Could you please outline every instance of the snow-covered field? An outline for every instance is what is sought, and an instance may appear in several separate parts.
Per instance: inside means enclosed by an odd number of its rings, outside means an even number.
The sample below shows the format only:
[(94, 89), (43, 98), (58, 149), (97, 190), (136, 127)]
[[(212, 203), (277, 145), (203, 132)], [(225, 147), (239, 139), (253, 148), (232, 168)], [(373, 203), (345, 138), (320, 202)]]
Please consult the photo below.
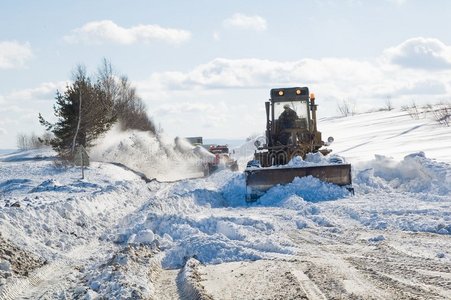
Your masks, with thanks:
[[(406, 112), (392, 111), (321, 120), (319, 126), (324, 138), (331, 135), (336, 139), (331, 148), (353, 165), (354, 197), (347, 190), (308, 178), (296, 179), (291, 185), (274, 187), (254, 204), (247, 204), (244, 199), (244, 175), (240, 172), (221, 171), (207, 178), (185, 179), (170, 182), (154, 181), (147, 183), (137, 174), (107, 162), (117, 160), (152, 177), (163, 179), (175, 177), (173, 172), (165, 177), (162, 166), (174, 167), (170, 162), (174, 154), (150, 146), (143, 152), (142, 144), (156, 145), (154, 140), (136, 132), (130, 140), (125, 135), (118, 145), (98, 147), (94, 156), (100, 161), (92, 163), (81, 181), (79, 169), (57, 166), (50, 150), (29, 151), (0, 156), (0, 299), (308, 299), (451, 299), (451, 130), (423, 117), (414, 121)], [(250, 142), (236, 149), (237, 158), (244, 165), (253, 151)], [(174, 168), (184, 168), (178, 159)], [(145, 161), (144, 154), (157, 156)]]

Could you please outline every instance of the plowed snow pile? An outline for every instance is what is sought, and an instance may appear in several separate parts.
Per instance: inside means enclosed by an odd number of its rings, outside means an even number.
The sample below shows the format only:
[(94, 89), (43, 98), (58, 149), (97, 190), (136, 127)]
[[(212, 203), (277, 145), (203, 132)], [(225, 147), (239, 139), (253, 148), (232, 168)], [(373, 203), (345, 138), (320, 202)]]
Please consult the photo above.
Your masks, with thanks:
[[(184, 179), (173, 182), (145, 182), (135, 173), (104, 161), (119, 161), (141, 171), (154, 165), (159, 175), (165, 177), (164, 166), (180, 154), (169, 153), (142, 133), (135, 133), (99, 146), (92, 157), (102, 158), (103, 162), (93, 162), (86, 172), (86, 178), (81, 180), (78, 168), (60, 168), (54, 165), (52, 151), (31, 151), (2, 156), (0, 162), (0, 298), (89, 299), (346, 299), (451, 299), (451, 251), (451, 167), (448, 160), (433, 157), (448, 157), (441, 141), (431, 138), (436, 129), (444, 139), (451, 137), (451, 130), (423, 120), (416, 120), (430, 131), (427, 144), (421, 138), (424, 133), (415, 129), (406, 132), (406, 126), (416, 126), (409, 117), (397, 112), (386, 112), (322, 122), (321, 130), (329, 135), (325, 128), (355, 126), (373, 134), (367, 135), (353, 131), (360, 138), (343, 140), (338, 129), (335, 135), (337, 154), (345, 157), (353, 166), (354, 197), (345, 189), (309, 177), (296, 179), (290, 184), (272, 188), (256, 202), (250, 204), (245, 201), (245, 178), (241, 172), (220, 171), (206, 178)], [(250, 158), (248, 143), (239, 148), (240, 162)], [(398, 135), (409, 142), (405, 153), (396, 148)], [(399, 118), (396, 129), (390, 127), (392, 118)], [(166, 175), (187, 177), (190, 172)], [(377, 142), (379, 151), (368, 154)], [(313, 157), (312, 161), (320, 162), (324, 158)], [(430, 156), (428, 150), (433, 146), (434, 156)], [(385, 133), (377, 129), (385, 126)]]

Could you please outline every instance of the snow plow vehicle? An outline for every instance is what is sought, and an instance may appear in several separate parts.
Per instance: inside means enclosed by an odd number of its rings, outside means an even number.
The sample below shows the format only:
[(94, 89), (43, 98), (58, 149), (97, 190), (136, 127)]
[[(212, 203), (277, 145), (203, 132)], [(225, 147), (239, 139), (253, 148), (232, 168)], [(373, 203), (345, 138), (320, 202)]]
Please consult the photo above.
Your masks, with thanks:
[(238, 165), (237, 161), (230, 156), (229, 149), (227, 145), (210, 145), (208, 149), (210, 153), (214, 154), (214, 158), (212, 161), (208, 161), (204, 167), (204, 176), (207, 176), (216, 171), (222, 169), (229, 169), (232, 171), (238, 171)]
[(291, 88), (275, 88), (270, 91), (271, 98), (265, 103), (266, 115), (266, 129), (265, 136), (262, 140), (258, 139), (255, 142), (256, 149), (253, 160), (249, 162), (245, 170), (246, 180), (246, 201), (253, 201), (257, 199), (273, 186), (290, 183), (297, 177), (313, 176), (322, 181), (346, 187), (352, 192), (351, 165), (346, 163), (339, 156), (331, 157), (328, 163), (308, 165), (291, 163), (297, 157), (301, 162), (310, 154), (321, 153), (321, 157), (329, 154), (332, 150), (323, 147), (333, 142), (333, 138), (329, 137), (328, 142), (322, 141), (321, 133), (317, 128), (316, 106), (314, 93), (310, 94), (308, 87), (293, 87)]
[(193, 154), (201, 160), (201, 171), (204, 176), (208, 176), (216, 171), (221, 170), (228, 169), (232, 171), (238, 171), (238, 163), (236, 159), (232, 158), (232, 153), (230, 153), (228, 145), (208, 144), (204, 144), (202, 137), (197, 136), (195, 137), (175, 138), (175, 144), (178, 150), (182, 152), (188, 152)]

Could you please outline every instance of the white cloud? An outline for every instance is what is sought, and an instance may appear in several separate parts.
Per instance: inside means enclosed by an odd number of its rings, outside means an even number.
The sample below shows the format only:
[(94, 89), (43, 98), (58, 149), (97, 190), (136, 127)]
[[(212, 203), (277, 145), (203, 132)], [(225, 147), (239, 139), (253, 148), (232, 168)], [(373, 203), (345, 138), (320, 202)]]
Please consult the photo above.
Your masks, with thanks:
[[(56, 91), (65, 89), (67, 83), (62, 81), (60, 82), (45, 82), (36, 87), (11, 92), (5, 95), (0, 95), (0, 103), (2, 104), (0, 107), (0, 119), (4, 116), (11, 116), (15, 115), (11, 121), (16, 122), (27, 114), (32, 115), (37, 120), (37, 111), (43, 111), (47, 112), (52, 110), (52, 105), (55, 100)], [(43, 105), (43, 101), (49, 104)]]
[(6, 129), (0, 127), (0, 135), (7, 135), (7, 133)]
[[(204, 64), (199, 65), (187, 72), (170, 72), (154, 73), (147, 82), (140, 84), (143, 89), (151, 88), (155, 96), (158, 89), (162, 93), (169, 93), (177, 91), (194, 91), (198, 93), (203, 90), (249, 89), (263, 89), (278, 86), (284, 86), (307, 85), (320, 87), (329, 98), (342, 99), (352, 97), (363, 99), (372, 99), (384, 97), (387, 95), (406, 96), (431, 94), (445, 96), (451, 91), (451, 84), (449, 80), (451, 73), (451, 68), (445, 68), (446, 64), (451, 64), (451, 58), (448, 63), (447, 51), (450, 47), (437, 40), (419, 38), (409, 40), (383, 52), (380, 57), (372, 60), (359, 60), (344, 58), (303, 59), (295, 61), (276, 61), (257, 59), (232, 59), (218, 58)], [(442, 72), (430, 72), (437, 69), (439, 61)], [(417, 49), (414, 45), (425, 45)]]
[(160, 117), (166, 117), (166, 119), (175, 124), (182, 125), (180, 121), (182, 119), (186, 120), (188, 118), (195, 119), (197, 124), (201, 124), (202, 127), (209, 127), (210, 129), (221, 125), (226, 125), (226, 120), (228, 119), (229, 109), (227, 105), (222, 101), (200, 102), (186, 102), (182, 101), (182, 102), (163, 103), (151, 112)]
[(55, 102), (55, 90), (65, 88), (66, 82), (46, 82), (36, 87), (27, 89), (14, 91), (0, 96), (0, 127), (6, 130), (5, 137), (0, 140), (0, 148), (13, 148), (17, 145), (15, 135), (19, 132), (43, 132), (44, 128), (38, 123), (38, 113), (42, 113), (45, 118), (51, 122), (55, 121), (52, 106)]
[(7, 105), (9, 106), (4, 106), (0, 107), (0, 113), (21, 113), (27, 110), (26, 108), (18, 106), (19, 105)]
[(257, 15), (253, 16), (249, 16), (239, 13), (235, 13), (234, 15), (229, 18), (225, 19), (223, 22), (223, 26), (226, 28), (231, 28), (251, 30), (259, 31), (263, 31), (267, 29), (267, 21), (263, 18), (262, 17)]
[(397, 90), (394, 94), (395, 95), (443, 95), (447, 92), (445, 83), (437, 80), (420, 80), (413, 82), (409, 83), (402, 87)]
[(434, 70), (438, 70), (451, 69), (451, 46), (446, 45), (438, 39), (430, 38), (417, 37), (409, 39), (397, 46), (390, 48), (385, 51), (385, 55), (390, 62), (397, 65), (408, 68)]
[(164, 28), (158, 25), (140, 25), (128, 28), (121, 27), (110, 20), (103, 20), (101, 21), (95, 21), (87, 23), (81, 27), (73, 30), (71, 34), (64, 37), (64, 40), (69, 43), (77, 43), (100, 44), (106, 42), (128, 45), (140, 42), (162, 41), (173, 44), (179, 44), (190, 39), (191, 33), (188, 31), (180, 29)]
[(33, 54), (31, 48), (31, 46), (27, 43), (21, 43), (14, 41), (4, 41), (0, 43), (0, 69), (9, 69), (23, 67), (26, 61), (32, 58)]
[(202, 103), (183, 102), (183, 103), (176, 104), (172, 104), (164, 105), (160, 107), (156, 111), (157, 114), (184, 114), (188, 113), (199, 114), (210, 113), (216, 110), (214, 105), (210, 104)]
[[(386, 49), (380, 56), (370, 60), (360, 60), (344, 58), (303, 59), (291, 61), (280, 61), (257, 59), (233, 59), (217, 58), (203, 64), (198, 65), (186, 72), (162, 72), (152, 74), (149, 79), (138, 83), (138, 92), (148, 104), (151, 113), (161, 122), (164, 128), (181, 128), (194, 134), (199, 130), (211, 135), (215, 134), (213, 129), (206, 131), (200, 127), (187, 128), (196, 124), (240, 124), (250, 131), (258, 131), (264, 115), (262, 102), (267, 99), (270, 89), (275, 87), (308, 86), (317, 96), (321, 116), (337, 114), (336, 108), (339, 101), (350, 100), (355, 101), (358, 112), (384, 107), (387, 97), (391, 97), (392, 104), (398, 107), (413, 100), (418, 104), (434, 103), (451, 97), (451, 69), (438, 72), (424, 66), (420, 69), (401, 67), (391, 55), (402, 53)], [(224, 101), (225, 110), (217, 105), (218, 101)], [(392, 49), (403, 49), (406, 42)], [(235, 132), (240, 132), (240, 125), (234, 127)], [(444, 50), (449, 46), (438, 43)], [(228, 131), (221, 133), (222, 137), (227, 135)], [(251, 117), (242, 119), (246, 115)]]
[(32, 88), (15, 91), (7, 95), (7, 98), (13, 100), (17, 99), (21, 101), (32, 100), (50, 100), (54, 99), (57, 90), (63, 90), (66, 86), (66, 82), (60, 81), (62, 82), (49, 82), (43, 83), (36, 87)]
[(295, 61), (284, 62), (256, 59), (231, 59), (217, 58), (205, 64), (199, 65), (189, 72), (185, 73), (179, 72), (169, 72), (153, 74), (149, 82), (153, 82), (153, 87), (165, 88), (169, 90), (202, 89), (210, 89), (263, 88), (269, 85), (285, 85), (296, 84), (300, 82), (319, 82), (337, 79), (356, 83), (369, 81), (374, 78), (375, 73), (380, 73), (379, 69), (367, 62), (331, 58), (318, 60), (306, 59)]

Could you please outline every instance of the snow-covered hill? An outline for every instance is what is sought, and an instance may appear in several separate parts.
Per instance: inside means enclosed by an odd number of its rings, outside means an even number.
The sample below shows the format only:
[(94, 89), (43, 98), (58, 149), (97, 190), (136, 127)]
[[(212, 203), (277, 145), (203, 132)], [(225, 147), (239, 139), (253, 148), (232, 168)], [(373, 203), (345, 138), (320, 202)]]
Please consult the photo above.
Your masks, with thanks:
[[(309, 178), (296, 179), (291, 185), (274, 187), (256, 203), (248, 204), (244, 201), (245, 186), (243, 173), (223, 171), (206, 178), (186, 179), (173, 182), (145, 181), (133, 172), (106, 162), (93, 162), (81, 181), (79, 169), (56, 166), (51, 151), (30, 151), (0, 156), (0, 298), (91, 299), (292, 299), (451, 299), (451, 238), (451, 168), (450, 164), (451, 128), (440, 126), (427, 117), (415, 120), (403, 111), (392, 111), (321, 120), (319, 127), (325, 137), (332, 135), (336, 139), (331, 147), (353, 164), (353, 180), (356, 193), (354, 197), (344, 189)], [(130, 137), (121, 138), (119, 144), (101, 144), (94, 156), (108, 160), (119, 157), (140, 171), (154, 172), (153, 164), (162, 178), (173, 177), (174, 168), (167, 177), (163, 168), (171, 158), (182, 161), (178, 154), (164, 151), (151, 138), (136, 133)], [(234, 151), (242, 164), (253, 155), (252, 143), (244, 143)]]
[(393, 110), (361, 114), (345, 118), (327, 118), (319, 120), (319, 127), (323, 134), (323, 138), (327, 138), (327, 136), (333, 136), (336, 140), (331, 146), (334, 152), (346, 157), (349, 161), (353, 162), (366, 161), (374, 158), (375, 154), (392, 157), (399, 161), (405, 156), (411, 153), (420, 152), (424, 152), (427, 157), (439, 160), (444, 162), (451, 163), (451, 127), (441, 125), (434, 120), (432, 114), (423, 113), (418, 115), (418, 119), (412, 118), (407, 111)]

